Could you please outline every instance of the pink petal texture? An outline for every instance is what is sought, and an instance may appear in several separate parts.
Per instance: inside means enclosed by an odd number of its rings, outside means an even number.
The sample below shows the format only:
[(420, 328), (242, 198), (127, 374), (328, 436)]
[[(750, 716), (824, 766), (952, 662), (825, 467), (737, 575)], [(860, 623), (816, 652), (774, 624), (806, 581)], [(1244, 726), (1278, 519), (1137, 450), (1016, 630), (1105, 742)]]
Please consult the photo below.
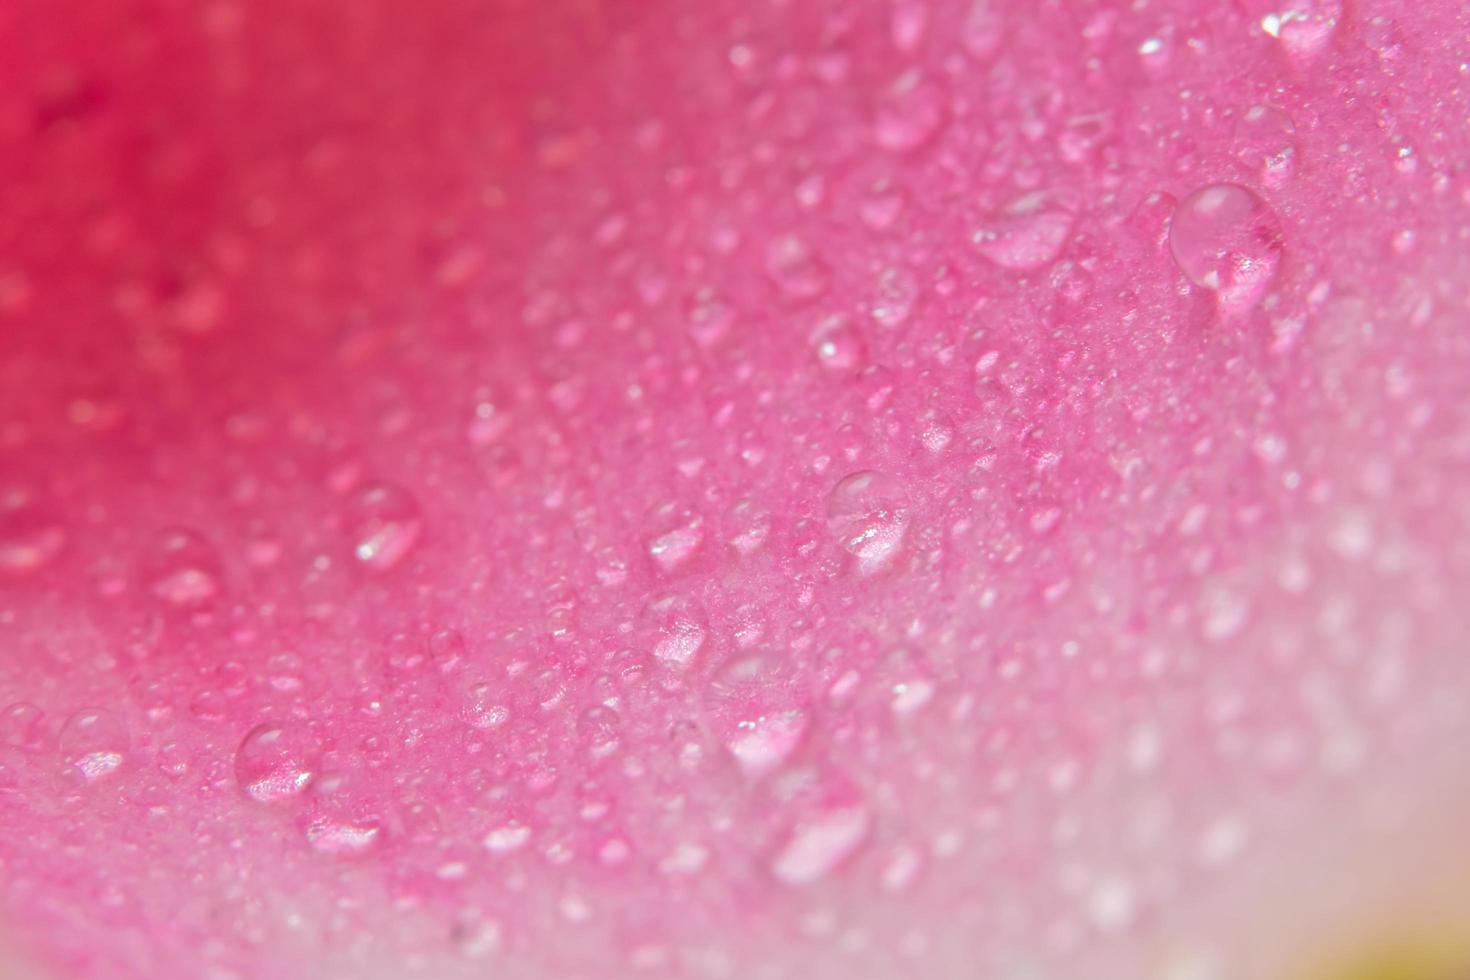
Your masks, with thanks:
[(1470, 10), (1455, 0), (423, 0), (10, 0), (0, 18), (0, 976), (94, 978), (517, 978), (1286, 980), (1454, 980), (1470, 931)]

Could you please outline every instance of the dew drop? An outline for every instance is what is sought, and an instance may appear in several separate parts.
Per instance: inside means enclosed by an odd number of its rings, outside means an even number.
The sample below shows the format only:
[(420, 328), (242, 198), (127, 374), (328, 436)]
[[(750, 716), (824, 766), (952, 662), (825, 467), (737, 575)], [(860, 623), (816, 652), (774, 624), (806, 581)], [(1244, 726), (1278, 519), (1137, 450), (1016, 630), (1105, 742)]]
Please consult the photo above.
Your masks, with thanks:
[(311, 782), (311, 800), (304, 829), (304, 835), (310, 847), (321, 854), (337, 857), (350, 857), (362, 854), (379, 845), (385, 833), (372, 800), (361, 786), (348, 773), (328, 772)]
[(685, 314), (690, 335), (699, 346), (707, 348), (715, 345), (728, 334), (736, 319), (735, 308), (711, 289), (702, 289), (692, 296), (686, 307)]
[(850, 318), (843, 314), (835, 314), (821, 321), (812, 334), (812, 344), (819, 362), (825, 367), (835, 371), (854, 371), (862, 367), (866, 359), (866, 345)]
[(1262, 105), (1255, 105), (1246, 110), (1238, 120), (1235, 131), (1236, 156), (1264, 186), (1278, 188), (1289, 182), (1295, 171), (1297, 154), (1295, 127), (1289, 115), (1279, 109)]
[(796, 677), (785, 663), (770, 655), (739, 656), (723, 665), (710, 681), (706, 701), (714, 730), (742, 772), (749, 778), (758, 779), (779, 769), (802, 741), (808, 726), (808, 718)]
[(866, 838), (871, 824), (871, 813), (861, 800), (830, 801), (814, 808), (796, 823), (772, 860), (771, 872), (780, 881), (791, 886), (807, 886), (825, 877), (856, 851)]
[(605, 705), (594, 705), (583, 712), (577, 722), (578, 735), (587, 754), (594, 760), (603, 760), (616, 753), (621, 743), (621, 719), (617, 711)]
[(1169, 240), (1174, 260), (1191, 282), (1216, 293), (1223, 312), (1234, 314), (1248, 311), (1257, 303), (1276, 275), (1283, 247), (1282, 225), (1268, 206), (1250, 190), (1236, 184), (1215, 184), (1199, 189), (1178, 203), (1170, 223)]
[(662, 595), (651, 600), (643, 612), (653, 655), (660, 662), (668, 666), (681, 669), (688, 666), (704, 646), (706, 641), (707, 627), (703, 612), (690, 600), (678, 595)]
[(24, 504), (0, 512), (0, 574), (16, 577), (32, 573), (51, 563), (64, 548), (67, 535), (62, 525), (31, 507)]
[(897, 481), (874, 471), (860, 471), (845, 478), (834, 487), (827, 499), (828, 528), (844, 549), (855, 557), (860, 573), (870, 574), (887, 566), (902, 544), (907, 530), (909, 515), (905, 494)]
[(895, 328), (902, 325), (910, 318), (920, 293), (918, 278), (911, 272), (901, 267), (889, 267), (880, 274), (875, 295), (868, 310), (875, 322), (886, 328)]
[(1050, 265), (1059, 257), (1071, 234), (1075, 219), (1071, 212), (1048, 202), (1045, 196), (1039, 193), (1025, 196), (977, 228), (972, 235), (972, 241), (981, 255), (1005, 269), (1022, 272), (1035, 271)]
[(347, 525), (354, 557), (365, 567), (376, 572), (386, 572), (399, 564), (420, 538), (422, 527), (421, 513), (417, 501), (406, 491), (392, 484), (376, 483), (359, 488), (348, 502)]
[(315, 743), (307, 734), (294, 727), (265, 723), (250, 730), (242, 740), (235, 755), (235, 771), (238, 784), (248, 797), (259, 802), (268, 803), (299, 795), (310, 784), (314, 776)]
[(129, 744), (127, 729), (117, 717), (104, 709), (89, 707), (78, 711), (64, 724), (59, 741), (64, 761), (89, 782), (103, 778), (116, 771), (123, 763)]
[(213, 545), (199, 534), (189, 530), (174, 528), (161, 533), (145, 563), (145, 575), (150, 593), (170, 606), (183, 609), (203, 607), (215, 598), (221, 589), (221, 567), (218, 555)]
[(482, 842), (484, 848), (494, 854), (507, 854), (522, 848), (531, 838), (531, 827), (519, 821), (510, 821), (494, 828), (486, 834)]
[(1299, 65), (1310, 64), (1323, 52), (1331, 41), (1343, 12), (1342, 0), (1241, 0), (1248, 16), (1254, 17), (1261, 30), (1278, 41), (1291, 60)]
[(766, 255), (766, 270), (771, 279), (783, 293), (796, 300), (810, 300), (824, 293), (829, 286), (831, 275), (829, 268), (812, 250), (805, 240), (794, 234), (784, 234), (770, 241)]
[(46, 738), (45, 714), (39, 707), (27, 702), (15, 702), (0, 710), (0, 743), (32, 751), (39, 749), (45, 744)]
[(743, 499), (731, 506), (725, 517), (726, 538), (731, 548), (740, 555), (747, 556), (759, 551), (769, 536), (771, 528), (771, 515), (751, 500)]
[(949, 94), (944, 84), (936, 78), (914, 70), (899, 77), (881, 97), (874, 117), (874, 138), (879, 147), (897, 153), (907, 153), (919, 149), (933, 141), (947, 124), (949, 116)]
[(667, 573), (671, 573), (688, 564), (700, 548), (705, 536), (704, 523), (701, 517), (674, 504), (665, 504), (655, 510), (650, 521), (652, 532), (646, 540), (646, 550), (658, 568)]

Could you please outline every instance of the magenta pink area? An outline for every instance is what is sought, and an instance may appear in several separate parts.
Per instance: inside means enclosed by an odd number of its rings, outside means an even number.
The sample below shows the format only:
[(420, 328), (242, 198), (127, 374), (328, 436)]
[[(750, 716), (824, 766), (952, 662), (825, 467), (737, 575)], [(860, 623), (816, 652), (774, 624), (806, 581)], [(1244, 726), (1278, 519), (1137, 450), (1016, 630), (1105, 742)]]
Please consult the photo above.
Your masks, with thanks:
[[(45, 975), (88, 977), (1132, 977), (1186, 940), (1183, 963), (1230, 964), (1285, 901), (1242, 885), (1252, 855), (1294, 850), (1378, 801), (1412, 815), (1466, 760), (1470, 558), (1469, 21), (1460, 2), (646, 0), (16, 1), (0, 5), (0, 902), (6, 942)], [(1178, 924), (1237, 895), (1227, 914)]]

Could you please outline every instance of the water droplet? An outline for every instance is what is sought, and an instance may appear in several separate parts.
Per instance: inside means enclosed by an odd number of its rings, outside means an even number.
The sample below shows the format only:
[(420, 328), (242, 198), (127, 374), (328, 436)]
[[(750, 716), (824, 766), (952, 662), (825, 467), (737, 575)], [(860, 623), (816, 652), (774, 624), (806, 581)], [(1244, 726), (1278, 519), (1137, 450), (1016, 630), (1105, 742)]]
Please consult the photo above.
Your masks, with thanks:
[(771, 530), (771, 518), (769, 513), (749, 499), (743, 499), (733, 504), (727, 513), (725, 523), (728, 544), (739, 554), (748, 556), (759, 550), (764, 544)]
[(1178, 204), (1171, 220), (1169, 234), (1170, 249), (1178, 266), (1193, 283), (1216, 292), (1222, 310), (1231, 314), (1247, 311), (1255, 305), (1276, 275), (1283, 247), (1281, 224), (1268, 206), (1250, 190), (1235, 184), (1217, 184), (1198, 189)]
[(949, 92), (940, 79), (912, 70), (899, 77), (880, 98), (874, 121), (874, 140), (881, 148), (898, 153), (912, 152), (932, 142), (949, 121)]
[(960, 27), (959, 40), (966, 52), (977, 61), (986, 61), (999, 49), (1003, 36), (1004, 25), (1001, 16), (994, 8), (993, 0), (974, 0)]
[(790, 757), (807, 732), (808, 720), (798, 680), (787, 664), (773, 656), (752, 655), (738, 657), (724, 664), (711, 680), (707, 694), (707, 703), (715, 732), (743, 773), (754, 780), (775, 771)]
[(856, 851), (866, 838), (871, 824), (871, 814), (865, 803), (858, 798), (825, 801), (813, 807), (796, 822), (771, 862), (771, 872), (780, 881), (791, 886), (809, 885), (825, 877)]
[(705, 533), (703, 518), (675, 504), (665, 504), (655, 510), (650, 522), (653, 532), (647, 539), (646, 548), (649, 555), (663, 572), (670, 573), (686, 565), (693, 557), (703, 543)]
[(197, 608), (208, 604), (221, 590), (221, 566), (215, 547), (198, 533), (184, 529), (168, 529), (161, 533), (145, 563), (145, 575), (150, 593), (171, 606), (182, 608)]
[(294, 727), (264, 722), (249, 731), (242, 740), (236, 752), (235, 767), (237, 781), (247, 796), (259, 802), (268, 803), (296, 796), (310, 784), (314, 776), (315, 742), (308, 734)]
[(876, 292), (869, 308), (872, 318), (880, 325), (886, 328), (896, 328), (906, 322), (912, 313), (920, 292), (918, 279), (912, 272), (900, 267), (889, 267), (880, 274)]
[(693, 601), (679, 595), (664, 595), (655, 598), (645, 607), (644, 616), (653, 655), (663, 664), (676, 668), (686, 667), (705, 645), (707, 628), (704, 614)]
[(830, 270), (803, 239), (794, 234), (784, 234), (773, 239), (767, 248), (766, 269), (769, 276), (781, 291), (796, 300), (809, 300), (821, 295), (829, 286), (831, 275)]
[(735, 309), (717, 293), (709, 289), (700, 289), (688, 302), (685, 313), (690, 335), (700, 347), (712, 347), (728, 334), (736, 319)]
[(116, 771), (123, 763), (129, 744), (127, 729), (115, 715), (101, 708), (85, 708), (73, 714), (63, 727), (59, 740), (63, 759), (89, 782), (102, 778)]
[(843, 547), (857, 559), (859, 570), (866, 575), (886, 567), (903, 543), (909, 519), (906, 497), (900, 485), (889, 477), (874, 471), (861, 471), (844, 478), (831, 492), (827, 499), (828, 527)]
[(0, 743), (33, 751), (43, 748), (47, 737), (44, 712), (36, 706), (27, 702), (15, 702), (0, 710)]
[(1033, 271), (1049, 266), (1058, 258), (1070, 237), (1075, 219), (1071, 212), (1048, 202), (1045, 195), (1037, 193), (1020, 198), (1004, 211), (984, 223), (972, 233), (972, 242), (982, 255), (999, 266), (1014, 271)]
[(890, 17), (890, 31), (894, 45), (900, 52), (911, 53), (918, 49), (925, 37), (930, 18), (930, 10), (926, 0), (895, 0)]
[(66, 533), (62, 525), (32, 507), (23, 504), (0, 512), (0, 574), (18, 576), (32, 573), (52, 562), (63, 549), (66, 541)]
[(621, 743), (621, 718), (616, 710), (604, 705), (594, 705), (583, 712), (577, 721), (578, 735), (588, 755), (595, 760), (605, 759), (616, 752)]
[(509, 707), (503, 702), (499, 688), (488, 682), (469, 685), (461, 712), (465, 721), (473, 727), (483, 730), (498, 728), (510, 719)]
[(306, 817), (304, 834), (309, 845), (318, 853), (339, 857), (349, 857), (361, 854), (380, 844), (385, 832), (372, 798), (350, 774), (330, 771), (312, 781), (310, 802)]
[(348, 505), (347, 526), (355, 558), (364, 566), (376, 572), (386, 572), (399, 564), (420, 538), (422, 527), (421, 513), (417, 501), (406, 491), (392, 484), (378, 483), (365, 486), (355, 491)]
[(485, 849), (494, 854), (506, 854), (522, 848), (531, 838), (531, 827), (519, 821), (510, 821), (499, 826), (488, 832), (482, 842)]
[(854, 371), (862, 366), (866, 358), (866, 345), (849, 317), (844, 314), (834, 314), (820, 322), (812, 336), (812, 343), (819, 361), (823, 366), (836, 371)]
[(1262, 31), (1279, 41), (1289, 57), (1299, 65), (1305, 65), (1315, 60), (1328, 46), (1342, 16), (1342, 0), (1241, 0), (1247, 15), (1255, 18)]
[(1296, 169), (1296, 139), (1294, 122), (1285, 112), (1268, 106), (1256, 105), (1246, 110), (1237, 122), (1235, 132), (1236, 156), (1266, 187), (1279, 188), (1289, 181)]

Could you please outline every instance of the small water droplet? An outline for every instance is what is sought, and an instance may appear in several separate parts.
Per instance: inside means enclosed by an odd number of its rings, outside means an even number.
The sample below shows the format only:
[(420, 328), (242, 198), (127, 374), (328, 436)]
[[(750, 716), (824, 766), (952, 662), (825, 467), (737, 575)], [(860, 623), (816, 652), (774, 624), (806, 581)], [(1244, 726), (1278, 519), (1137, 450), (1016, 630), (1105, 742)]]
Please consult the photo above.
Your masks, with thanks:
[(314, 776), (315, 742), (308, 734), (292, 726), (263, 723), (250, 730), (241, 741), (235, 755), (235, 772), (238, 783), (247, 796), (259, 802), (268, 803), (297, 796), (310, 784)]
[(886, 328), (896, 328), (906, 322), (912, 313), (920, 293), (919, 281), (912, 272), (901, 267), (889, 267), (880, 274), (875, 295), (869, 307), (872, 318), (880, 325)]
[(100, 779), (116, 771), (122, 764), (129, 746), (128, 732), (121, 720), (104, 709), (92, 707), (79, 710), (63, 726), (59, 740), (64, 761), (89, 782)]
[(0, 743), (32, 751), (42, 748), (47, 740), (44, 712), (33, 704), (26, 702), (15, 702), (0, 710)]
[(860, 471), (845, 478), (834, 487), (827, 499), (828, 527), (844, 549), (856, 558), (860, 572), (868, 574), (886, 567), (902, 544), (907, 530), (909, 515), (905, 494), (897, 481), (874, 471)]
[(529, 842), (532, 832), (530, 826), (519, 821), (510, 821), (490, 830), (482, 841), (484, 848), (494, 854), (505, 854), (518, 850)]
[(1303, 66), (1315, 61), (1330, 43), (1343, 12), (1342, 0), (1239, 0), (1248, 16), (1253, 17), (1263, 32), (1277, 40), (1292, 61)]
[(783, 883), (792, 886), (806, 886), (824, 878), (857, 851), (868, 835), (871, 822), (871, 814), (866, 804), (859, 798), (841, 798), (825, 801), (813, 806), (797, 820), (773, 858), (770, 866), (772, 874)]
[(930, 19), (930, 9), (926, 0), (895, 0), (890, 17), (890, 31), (894, 45), (900, 52), (911, 53), (918, 49), (924, 40)]
[(977, 228), (972, 235), (972, 241), (980, 254), (1003, 268), (1022, 272), (1039, 270), (1053, 263), (1059, 256), (1070, 238), (1075, 219), (1071, 212), (1048, 202), (1046, 196), (1038, 193), (1025, 196)]
[(336, 857), (350, 857), (362, 854), (379, 845), (384, 837), (384, 829), (372, 799), (361, 785), (347, 772), (327, 772), (311, 782), (311, 797), (305, 819), (304, 835), (310, 847), (319, 853)]
[(812, 250), (805, 240), (794, 234), (784, 234), (770, 241), (766, 255), (766, 270), (771, 279), (783, 293), (796, 300), (810, 300), (824, 293), (829, 286), (831, 275), (829, 268)]
[(836, 371), (855, 371), (863, 365), (866, 359), (866, 345), (850, 318), (844, 314), (834, 314), (820, 322), (812, 334), (812, 343), (818, 359), (823, 366)]
[(741, 555), (747, 556), (759, 550), (769, 536), (771, 528), (771, 515), (750, 499), (742, 499), (731, 506), (725, 518), (726, 538), (731, 548)]
[(643, 612), (654, 657), (667, 666), (681, 669), (689, 665), (706, 643), (707, 626), (704, 615), (692, 600), (677, 595), (662, 595), (651, 600)]
[(899, 77), (880, 98), (874, 121), (874, 138), (879, 147), (897, 153), (908, 153), (921, 148), (935, 139), (949, 120), (949, 92), (938, 77), (928, 76), (917, 70), (912, 70)]
[(1255, 105), (1246, 110), (1237, 122), (1235, 130), (1236, 156), (1266, 187), (1279, 188), (1290, 180), (1296, 169), (1296, 157), (1297, 153), (1295, 127), (1289, 115), (1279, 109), (1262, 105)]
[(1268, 206), (1250, 190), (1235, 184), (1215, 184), (1199, 189), (1179, 203), (1170, 222), (1169, 241), (1174, 260), (1192, 283), (1215, 292), (1223, 311), (1233, 314), (1248, 311), (1257, 303), (1276, 275), (1283, 247), (1282, 225)]
[(22, 505), (0, 511), (0, 574), (18, 576), (32, 573), (51, 563), (64, 548), (67, 535), (62, 525), (29, 505)]
[(798, 681), (787, 664), (773, 656), (752, 655), (738, 657), (724, 664), (711, 680), (706, 699), (715, 732), (743, 773), (749, 778), (758, 779), (775, 771), (788, 759), (803, 739), (808, 725), (808, 718)]
[(417, 502), (408, 492), (392, 484), (376, 483), (359, 488), (348, 502), (347, 525), (354, 556), (362, 565), (376, 572), (386, 572), (399, 564), (420, 538), (422, 527), (421, 513)]
[(735, 308), (714, 290), (701, 289), (692, 296), (687, 305), (685, 315), (690, 335), (699, 346), (708, 348), (716, 344), (728, 334), (736, 319)]
[(594, 760), (605, 759), (615, 753), (621, 744), (621, 718), (616, 710), (605, 705), (594, 705), (583, 712), (577, 721), (578, 735), (587, 754)]
[(646, 542), (646, 550), (657, 566), (666, 573), (671, 573), (688, 564), (703, 543), (705, 533), (703, 518), (675, 504), (665, 504), (655, 510), (650, 521), (652, 532)]
[(174, 528), (165, 530), (159, 535), (152, 552), (145, 561), (145, 575), (150, 593), (169, 605), (180, 608), (197, 608), (207, 605), (221, 591), (221, 566), (217, 552), (210, 542), (191, 530)]

